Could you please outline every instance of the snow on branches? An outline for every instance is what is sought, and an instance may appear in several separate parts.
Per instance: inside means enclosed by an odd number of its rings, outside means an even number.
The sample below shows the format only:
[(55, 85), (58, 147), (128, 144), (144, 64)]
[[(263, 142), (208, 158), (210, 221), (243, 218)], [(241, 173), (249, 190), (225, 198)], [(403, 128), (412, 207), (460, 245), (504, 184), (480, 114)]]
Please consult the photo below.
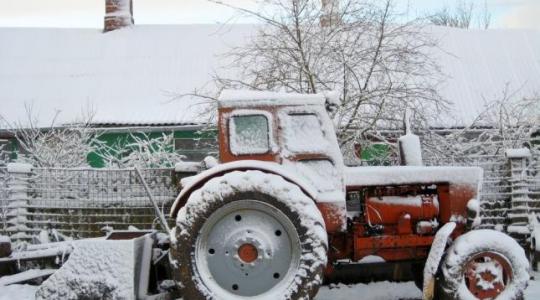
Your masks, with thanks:
[(162, 133), (161, 136), (153, 137), (150, 134), (142, 132), (133, 132), (125, 139), (116, 141), (113, 145), (108, 145), (101, 143), (97, 153), (103, 160), (107, 168), (129, 168), (133, 167), (146, 168), (167, 168), (174, 167), (176, 163), (181, 162), (185, 157), (174, 150), (174, 138), (173, 134), (168, 134)]
[[(214, 80), (218, 92), (224, 89), (241, 89), (266, 90), (305, 93), (316, 93), (332, 90), (338, 91), (341, 105), (333, 115), (341, 145), (360, 143), (368, 144), (375, 139), (386, 142), (386, 137), (377, 130), (381, 128), (401, 128), (402, 112), (408, 109), (413, 111), (418, 122), (424, 122), (446, 108), (447, 104), (438, 94), (436, 85), (442, 78), (437, 62), (428, 54), (438, 43), (423, 31), (422, 23), (417, 20), (402, 22), (391, 1), (335, 0), (329, 9), (327, 1), (299, 0), (268, 0), (256, 11), (234, 6), (215, 0), (218, 4), (228, 6), (259, 20), (262, 24), (248, 42), (229, 51), (222, 59), (230, 63), (223, 74), (235, 74), (233, 79), (216, 73)], [(215, 93), (198, 90), (182, 96), (197, 96), (209, 100), (216, 97)]]
[(452, 130), (430, 130), (424, 133), (423, 143), (425, 152), (432, 158), (443, 157), (476, 157), (486, 155), (504, 155), (505, 150), (525, 147), (533, 150), (538, 147), (538, 141), (534, 143), (534, 136), (540, 134), (540, 95), (533, 95), (529, 97), (517, 98), (514, 92), (510, 92), (507, 85), (503, 91), (499, 99), (485, 100), (484, 110), (466, 127)]
[(57, 124), (56, 121), (59, 111), (55, 116), (48, 127), (44, 127), (38, 126), (38, 118), (33, 114), (31, 106), (26, 106), (26, 113), (27, 121), (21, 122), (10, 123), (1, 116), (11, 134), (17, 139), (18, 149), (17, 161), (31, 164), (35, 167), (60, 167), (64, 168), (83, 167), (87, 166), (87, 155), (95, 149), (96, 141), (98, 137), (94, 129), (89, 126), (92, 119), (92, 114), (83, 114), (80, 120), (69, 124)]

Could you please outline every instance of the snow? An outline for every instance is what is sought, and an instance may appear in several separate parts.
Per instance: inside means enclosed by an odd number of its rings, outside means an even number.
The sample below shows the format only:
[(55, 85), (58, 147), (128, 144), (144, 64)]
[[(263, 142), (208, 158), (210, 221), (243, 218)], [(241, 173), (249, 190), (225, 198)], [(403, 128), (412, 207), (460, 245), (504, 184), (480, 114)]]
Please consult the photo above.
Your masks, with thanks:
[(479, 201), (476, 199), (472, 199), (467, 202), (467, 209), (472, 212), (476, 213), (475, 214), (472, 224), (471, 223), (472, 228), (476, 228), (481, 225), (482, 219), (480, 213), (480, 209), (481, 209), (480, 205), (480, 201)]
[(384, 263), (385, 261), (382, 257), (374, 255), (369, 255), (364, 257), (355, 263), (362, 264), (380, 263)]
[(71, 253), (73, 249), (73, 242), (57, 242), (59, 243), (54, 243), (31, 245), (26, 245), (26, 248), (21, 250), (12, 252), (10, 256), (6, 258), (0, 258), (0, 262), (13, 260), (32, 259), (46, 257), (51, 257), (58, 256), (62, 258)]
[(24, 272), (18, 273), (13, 275), (0, 277), (0, 286), (4, 286), (12, 284), (37, 278), (53, 274), (56, 270), (54, 269), (45, 269), (41, 270), (37, 269), (32, 269)]
[(528, 226), (524, 225), (523, 226), (515, 225), (509, 225), (507, 228), (507, 232), (510, 233), (514, 233), (526, 235), (530, 234), (530, 230)]
[(421, 293), (417, 287), (411, 282), (402, 283), (380, 282), (375, 282), (373, 283), (365, 284), (347, 285), (341, 284), (322, 287), (314, 300), (350, 300), (354, 299), (371, 300), (389, 300), (412, 299), (421, 299)]
[(293, 172), (280, 165), (270, 162), (247, 160), (241, 160), (228, 163), (222, 164), (191, 177), (185, 178), (181, 181), (183, 186), (182, 190), (171, 207), (171, 217), (174, 217), (174, 213), (180, 208), (181, 203), (180, 199), (185, 198), (193, 189), (197, 187), (198, 183), (206, 178), (210, 178), (219, 174), (223, 174), (231, 171), (232, 170), (246, 170), (244, 169), (261, 170), (271, 173), (280, 174), (286, 179), (297, 183), (308, 195), (314, 199), (317, 199), (317, 189), (304, 179)]
[(10, 239), (8, 236), (0, 235), (0, 243), (10, 243), (11, 240)]
[(321, 129), (321, 125), (318, 116), (312, 113), (307, 114), (297, 113), (298, 114), (290, 113), (280, 113), (280, 120), (284, 142), (288, 150), (294, 153), (318, 153), (325, 152), (329, 145)]
[(273, 105), (324, 105), (327, 97), (323, 94), (311, 94), (287, 93), (263, 91), (237, 90), (225, 90), (220, 93), (219, 102), (220, 107), (243, 107), (257, 105), (264, 106)]
[(0, 52), (0, 85), (2, 109), (0, 113), (11, 122), (26, 121), (25, 104), (31, 105), (34, 113), (39, 115), (39, 125), (48, 126), (56, 113), (60, 111), (57, 120), (58, 124), (73, 122), (75, 118), (81, 118), (81, 110), (88, 110), (95, 113), (92, 124), (143, 124), (164, 125), (197, 123), (201, 121), (200, 113), (203, 108), (197, 105), (200, 101), (192, 98), (172, 99), (177, 95), (191, 92), (211, 81), (211, 74), (225, 64), (221, 56), (230, 46), (242, 44), (257, 27), (252, 25), (239, 25), (229, 30), (221, 25), (139, 25), (110, 32), (104, 34), (101, 29), (19, 28), (0, 28), (0, 38), (2, 45)]
[(442, 257), (443, 257), (449, 237), (457, 225), (453, 222), (449, 222), (442, 227), (437, 233), (434, 240), (428, 257), (426, 261), (423, 273), (424, 279), (423, 284), (424, 288), (423, 295), (429, 299), (433, 294), (433, 279), (438, 270), (440, 263)]
[(410, 133), (407, 134), (402, 136), (399, 139), (400, 150), (401, 156), (407, 166), (423, 166), (420, 140), (418, 136)]
[(15, 285), (4, 286), (0, 286), (0, 300), (35, 300), (35, 293), (39, 286), (27, 285), (21, 285), (13, 284)]
[(30, 173), (32, 169), (32, 165), (24, 163), (8, 163), (7, 166), (7, 171), (11, 173)]
[(175, 164), (175, 172), (198, 173), (201, 169), (201, 164), (198, 162), (180, 162)]
[(409, 166), (395, 166), (391, 167), (345, 167), (345, 181), (348, 186), (363, 186), (407, 184), (422, 183), (426, 184), (442, 182), (447, 182), (455, 184), (464, 184), (471, 185), (476, 187), (481, 181), (483, 172), (481, 168), (473, 167), (431, 167)]
[(36, 293), (36, 299), (78, 299), (83, 296), (89, 298), (128, 299), (134, 299), (134, 245), (132, 241), (87, 240), (78, 242), (68, 261), (55, 273), (40, 286)]
[(215, 167), (219, 164), (219, 162), (215, 157), (211, 156), (206, 156), (203, 160), (204, 166), (208, 169)]
[[(360, 294), (362, 300), (402, 300), (406, 299), (415, 300), (420, 300), (422, 296), (421, 292), (416, 287), (413, 282), (398, 283), (384, 281), (386, 282), (376, 282), (365, 284), (360, 284), (348, 285), (340, 284), (321, 287), (314, 300), (345, 300), (358, 299)], [(30, 285), (16, 285), (4, 286), (0, 287), (0, 300), (34, 300), (36, 291), (38, 287)], [(525, 292), (524, 300), (535, 300), (540, 299), (540, 273), (534, 271), (533, 275), (536, 280), (531, 280), (529, 285)]]
[(531, 153), (530, 149), (526, 148), (521, 148), (517, 149), (507, 149), (505, 152), (506, 157), (509, 158), (529, 158), (531, 157)]

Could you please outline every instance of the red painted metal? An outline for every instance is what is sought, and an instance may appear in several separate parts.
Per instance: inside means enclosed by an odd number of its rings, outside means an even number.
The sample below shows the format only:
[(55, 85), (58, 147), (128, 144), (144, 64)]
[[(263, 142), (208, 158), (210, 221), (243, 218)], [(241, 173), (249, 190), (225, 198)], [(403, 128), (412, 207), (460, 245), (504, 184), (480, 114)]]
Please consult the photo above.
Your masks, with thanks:
[[(509, 262), (504, 257), (497, 253), (493, 252), (481, 252), (472, 257), (467, 263), (465, 267), (465, 273), (466, 285), (470, 292), (478, 299), (493, 299), (503, 292), (508, 282), (512, 281), (512, 269)], [(486, 264), (490, 265), (492, 267), (485, 268)], [(494, 270), (497, 274), (493, 274)]]
[(257, 248), (253, 245), (248, 243), (241, 245), (238, 250), (238, 255), (241, 260), (246, 263), (250, 263), (256, 260), (258, 256), (258, 252)]
[(320, 211), (325, 223), (326, 231), (332, 233), (342, 231), (342, 228), (345, 227), (344, 221), (345, 219), (343, 215), (343, 209), (340, 207), (332, 203), (324, 203), (318, 202), (320, 203), (315, 203)]

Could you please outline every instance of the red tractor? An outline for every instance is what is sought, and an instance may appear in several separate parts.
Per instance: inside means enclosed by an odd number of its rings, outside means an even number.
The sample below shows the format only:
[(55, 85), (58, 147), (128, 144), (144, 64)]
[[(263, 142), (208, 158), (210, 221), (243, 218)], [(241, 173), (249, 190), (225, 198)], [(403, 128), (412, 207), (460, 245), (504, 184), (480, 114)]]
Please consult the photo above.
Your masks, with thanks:
[(176, 269), (175, 273), (185, 299), (313, 299), (323, 281), (347, 280), (348, 274), (369, 273), (372, 278), (378, 278), (377, 270), (390, 270), (388, 279), (401, 280), (406, 272), (411, 274), (427, 299), (520, 299), (527, 285), (529, 265), (523, 250), (514, 240), (502, 233), (490, 230), (472, 230), (472, 220), (478, 216), (478, 195), (482, 174), (481, 169), (472, 167), (433, 167), (411, 166), (387, 167), (346, 167), (336, 139), (335, 131), (327, 110), (331, 103), (322, 95), (311, 95), (225, 91), (219, 100), (218, 118), (220, 164), (182, 181), (183, 187), (172, 208), (171, 217), (177, 221), (171, 235), (171, 259)]

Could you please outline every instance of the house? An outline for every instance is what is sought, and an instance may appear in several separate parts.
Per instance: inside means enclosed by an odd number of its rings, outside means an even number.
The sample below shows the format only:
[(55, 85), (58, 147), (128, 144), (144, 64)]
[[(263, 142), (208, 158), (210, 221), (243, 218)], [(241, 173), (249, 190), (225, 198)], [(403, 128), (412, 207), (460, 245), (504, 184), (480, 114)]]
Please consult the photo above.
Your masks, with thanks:
[[(207, 120), (199, 99), (178, 96), (208, 85), (214, 72), (225, 66), (220, 56), (232, 47), (247, 42), (256, 29), (256, 25), (134, 25), (131, 0), (107, 0), (104, 29), (14, 28), (0, 28), (0, 114), (10, 122), (22, 121), (27, 117), (26, 106), (39, 116), (40, 126), (46, 127), (59, 111), (56, 124), (75, 122), (82, 111), (94, 114), (90, 125), (103, 130), (102, 139), (110, 144), (134, 132), (143, 131), (150, 135), (173, 134), (175, 138), (175, 150), (185, 153), (190, 160), (198, 160), (212, 150), (212, 146), (205, 149), (196, 146), (194, 140), (202, 138), (211, 145), (212, 134), (200, 134), (199, 130), (205, 127)], [(441, 51), (436, 53), (448, 78), (440, 87), (439, 93), (453, 104), (452, 111), (440, 117), (440, 122), (434, 127), (453, 128), (466, 126), (483, 110), (487, 100), (499, 98), (505, 86), (516, 93), (515, 97), (529, 96), (540, 91), (540, 32), (532, 30), (467, 30), (443, 27), (431, 27), (426, 30), (441, 41)], [(0, 144), (13, 139), (5, 129), (0, 131)], [(103, 166), (98, 158), (90, 154), (89, 161), (92, 166)], [(18, 146), (11, 142), (13, 150)]]

